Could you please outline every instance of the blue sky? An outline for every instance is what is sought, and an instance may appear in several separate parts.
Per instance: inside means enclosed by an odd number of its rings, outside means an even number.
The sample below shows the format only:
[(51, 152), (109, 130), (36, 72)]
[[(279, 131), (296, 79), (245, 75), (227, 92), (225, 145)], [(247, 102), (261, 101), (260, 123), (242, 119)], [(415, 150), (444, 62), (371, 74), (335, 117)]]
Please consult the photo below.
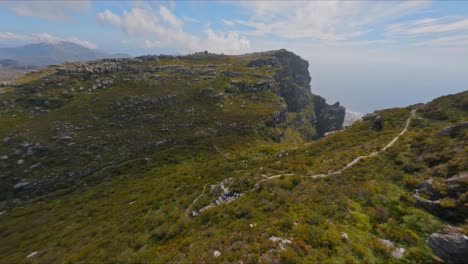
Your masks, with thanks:
[(0, 3), (0, 47), (21, 45), (25, 43), (71, 41), (87, 47), (114, 53), (127, 53), (131, 55), (168, 53), (181, 54), (206, 50), (219, 53), (235, 54), (283, 48), (293, 51), (309, 61), (312, 80), (312, 91), (325, 97), (330, 102), (338, 101), (354, 111), (368, 112), (378, 109), (422, 102), (441, 95), (466, 90), (468, 82), (468, 1), (391, 1), (293, 2), (229, 1), (217, 2), (175, 1), (159, 2), (137, 1), (128, 2), (90, 1), (12, 1)]

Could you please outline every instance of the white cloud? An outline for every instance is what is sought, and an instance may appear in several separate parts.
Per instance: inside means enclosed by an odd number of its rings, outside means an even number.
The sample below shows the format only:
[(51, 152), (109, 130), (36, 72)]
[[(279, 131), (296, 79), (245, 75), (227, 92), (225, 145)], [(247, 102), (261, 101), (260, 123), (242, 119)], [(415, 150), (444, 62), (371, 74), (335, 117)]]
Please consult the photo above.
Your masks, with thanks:
[(468, 35), (461, 35), (457, 36), (452, 36), (442, 37), (424, 41), (413, 43), (412, 46), (468, 46)]
[(170, 26), (174, 28), (175, 29), (181, 29), (183, 24), (170, 10), (163, 6), (161, 6), (159, 12), (163, 20), (164, 20), (170, 24)]
[(2, 4), (15, 11), (18, 15), (42, 18), (57, 21), (67, 21), (71, 19), (76, 13), (88, 9), (90, 6), (90, 2), (86, 0), (81, 1), (19, 1), (3, 2)]
[(105, 10), (105, 11), (98, 14), (97, 19), (100, 24), (109, 23), (114, 26), (120, 26), (121, 21), (119, 16), (115, 14), (108, 10)]
[(22, 35), (20, 35), (10, 32), (0, 32), (0, 39), (7, 40), (13, 40), (24, 41), (26, 40), (26, 36)]
[(215, 32), (210, 28), (204, 31), (207, 37), (203, 42), (203, 47), (208, 47), (205, 49), (212, 51), (212, 52), (238, 54), (250, 50), (251, 46), (249, 40), (245, 38), (240, 36), (238, 33), (234, 32), (223, 33), (221, 32)]
[(200, 23), (200, 21), (194, 18), (185, 16), (181, 19), (183, 19), (183, 21), (191, 23)]
[(27, 43), (38, 43), (43, 42), (47, 43), (56, 44), (62, 42), (70, 42), (91, 49), (96, 49), (97, 47), (96, 45), (88, 41), (80, 39), (76, 37), (64, 38), (52, 35), (48, 33), (37, 33), (21, 35), (10, 32), (0, 32), (0, 40), (10, 40), (19, 41)]
[(448, 18), (427, 18), (419, 20), (404, 23), (400, 23), (392, 24), (386, 27), (387, 33), (392, 34), (415, 35), (439, 33), (468, 30), (468, 18), (460, 19), (456, 21), (448, 21)]
[(372, 30), (376, 25), (423, 9), (428, 6), (428, 2), (416, 1), (401, 2), (396, 4), (388, 2), (335, 1), (283, 2), (248, 1), (246, 2), (235, 2), (251, 13), (251, 17), (247, 20), (236, 20), (237, 23), (252, 28), (249, 30), (243, 31), (240, 33), (257, 36), (266, 36), (270, 35), (290, 39), (312, 38), (310, 39), (341, 41), (347, 40), (364, 35)]
[(206, 50), (217, 52), (229, 53), (229, 54), (246, 52), (250, 47), (249, 41), (238, 33), (232, 32), (215, 32), (208, 26), (204, 33), (204, 37), (197, 36), (184, 30), (184, 23), (187, 19), (182, 20), (166, 7), (162, 6), (155, 10), (150, 6), (141, 5), (130, 10), (125, 10), (121, 16), (115, 14), (107, 10), (98, 14), (98, 21), (109, 23), (120, 28), (129, 36), (136, 38), (141, 38), (141, 43), (143, 47), (151, 49), (158, 48), (162, 48), (171, 49), (180, 52), (192, 52)]
[(226, 26), (232, 27), (235, 26), (235, 22), (231, 21), (232, 20), (220, 19), (221, 23), (225, 25)]

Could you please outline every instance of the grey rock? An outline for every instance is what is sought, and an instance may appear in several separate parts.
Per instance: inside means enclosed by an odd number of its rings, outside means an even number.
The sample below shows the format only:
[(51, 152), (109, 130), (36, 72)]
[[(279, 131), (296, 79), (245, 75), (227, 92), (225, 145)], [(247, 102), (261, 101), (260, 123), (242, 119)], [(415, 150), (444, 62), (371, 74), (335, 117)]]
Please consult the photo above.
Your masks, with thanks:
[(37, 163), (32, 165), (31, 165), (29, 169), (32, 170), (39, 168), (42, 164), (41, 163)]
[(384, 239), (380, 239), (379, 237), (379, 242), (384, 245), (388, 247), (388, 248), (392, 248), (394, 247), (394, 243), (392, 241)]
[(468, 121), (463, 121), (453, 125), (440, 129), (437, 133), (438, 136), (451, 136), (451, 137), (458, 133), (458, 131), (462, 130), (463, 129), (468, 128)]
[(5, 155), (1, 157), (0, 160), (7, 160), (9, 157), (6, 155)]
[(58, 139), (61, 141), (68, 142), (73, 140), (74, 139), (70, 136), (63, 136)]
[(468, 237), (464, 234), (458, 229), (447, 225), (443, 233), (434, 233), (430, 235), (427, 241), (429, 246), (432, 250), (435, 255), (442, 259), (445, 263), (450, 264), (464, 264), (468, 259)]
[(27, 150), (26, 155), (32, 156), (34, 154), (33, 147), (29, 147)]
[(21, 159), (17, 161), (18, 166), (19, 165), (23, 165), (24, 164), (24, 160)]
[(340, 234), (342, 239), (346, 241), (350, 240), (349, 239), (348, 234), (344, 232), (341, 232)]
[(391, 254), (393, 257), (398, 259), (403, 258), (405, 251), (405, 249), (403, 248), (395, 248), (397, 249), (393, 250)]
[(433, 183), (433, 179), (429, 179), (419, 183), (416, 187), (416, 193), (421, 194), (425, 194), (431, 196), (432, 196), (433, 192), (434, 192)]
[(19, 189), (24, 187), (30, 184), (30, 183), (26, 181), (21, 181), (23, 182), (20, 182), (14, 185), (14, 189)]
[(38, 251), (35, 251), (31, 253), (25, 258), (29, 258), (28, 259), (33, 257), (38, 254)]

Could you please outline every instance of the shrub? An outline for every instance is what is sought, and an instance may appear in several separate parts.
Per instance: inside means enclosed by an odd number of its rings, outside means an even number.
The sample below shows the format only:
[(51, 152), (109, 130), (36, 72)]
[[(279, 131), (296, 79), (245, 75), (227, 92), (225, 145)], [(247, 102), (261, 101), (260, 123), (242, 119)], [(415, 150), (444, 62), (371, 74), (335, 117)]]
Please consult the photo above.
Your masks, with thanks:
[(390, 214), (390, 212), (383, 206), (382, 206), (379, 205), (374, 208), (374, 219), (378, 221), (379, 222), (384, 222), (389, 218)]
[(440, 200), (440, 205), (445, 208), (452, 208), (456, 207), (456, 201), (454, 199), (446, 197), (446, 198)]

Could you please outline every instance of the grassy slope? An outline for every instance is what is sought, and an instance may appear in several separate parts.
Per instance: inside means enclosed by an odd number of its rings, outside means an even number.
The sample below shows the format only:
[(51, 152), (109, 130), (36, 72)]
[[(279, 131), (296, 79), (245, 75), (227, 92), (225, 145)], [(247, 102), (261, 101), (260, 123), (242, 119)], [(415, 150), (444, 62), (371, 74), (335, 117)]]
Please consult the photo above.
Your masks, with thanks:
[[(385, 127), (379, 131), (373, 129), (370, 122), (359, 122), (348, 128), (315, 142), (304, 144), (275, 143), (254, 133), (222, 131), (214, 136), (209, 134), (193, 141), (154, 149), (136, 157), (125, 158), (119, 166), (107, 167), (85, 179), (73, 189), (66, 189), (10, 207), (0, 218), (0, 259), (6, 263), (43, 263), (60, 262), (103, 263), (232, 262), (238, 260), (255, 264), (258, 260), (288, 263), (302, 262), (351, 263), (435, 262), (425, 242), (427, 235), (439, 229), (443, 221), (414, 206), (411, 194), (414, 184), (431, 176), (444, 179), (468, 168), (462, 153), (454, 148), (466, 141), (466, 130), (453, 137), (436, 137), (437, 130), (466, 118), (467, 92), (457, 95), (439, 99), (420, 110), (408, 131), (396, 144), (380, 156), (364, 160), (340, 175), (322, 179), (312, 179), (306, 176), (339, 168), (357, 156), (367, 154), (384, 146), (401, 131), (412, 107), (380, 111)], [(207, 184), (214, 184), (231, 176), (236, 182), (236, 188), (241, 191), (251, 189), (263, 174), (268, 175), (295, 173), (294, 175), (262, 183), (258, 189), (230, 203), (209, 209), (196, 218), (187, 216), (186, 210)], [(250, 120), (263, 117), (260, 110), (271, 106), (268, 101), (264, 106), (255, 103), (256, 111), (229, 110), (221, 117)], [(378, 238), (388, 239), (407, 249), (404, 260), (396, 260), (389, 255), (389, 251), (378, 242)], [(9, 121), (18, 128), (26, 118), (25, 127), (37, 127), (47, 122), (46, 118), (29, 120), (25, 116)], [(89, 106), (71, 103), (64, 107), (79, 119)], [(149, 131), (147, 127), (133, 129), (129, 125), (118, 140), (128, 145), (141, 143), (137, 140), (126, 143), (125, 134)], [(292, 239), (292, 243), (282, 252), (278, 244), (269, 240), (271, 235)], [(198, 121), (206, 131), (216, 109), (207, 109)], [(96, 136), (116, 128), (99, 127), (79, 137)], [(101, 98), (107, 98), (118, 91), (126, 95), (129, 91), (122, 88), (103, 92)], [(211, 201), (204, 195), (195, 206), (199, 207)], [(176, 109), (163, 109), (165, 114), (178, 117)], [(432, 152), (438, 155), (429, 163), (424, 157)], [(189, 137), (191, 130), (185, 134), (173, 134), (174, 138)], [(340, 236), (341, 231), (348, 233), (349, 241), (344, 241)], [(33, 251), (40, 252), (32, 259), (24, 258)], [(213, 250), (219, 250), (222, 255), (213, 259)], [(175, 119), (173, 125), (186, 121)], [(49, 134), (40, 140), (48, 142)], [(109, 160), (116, 158), (110, 151), (109, 156)], [(151, 136), (143, 133), (146, 141)], [(136, 89), (146, 89), (135, 84)], [(44, 134), (49, 130), (44, 124)], [(232, 102), (244, 99), (232, 98)], [(187, 101), (197, 97), (188, 96)], [(440, 162), (433, 162), (439, 156)]]

